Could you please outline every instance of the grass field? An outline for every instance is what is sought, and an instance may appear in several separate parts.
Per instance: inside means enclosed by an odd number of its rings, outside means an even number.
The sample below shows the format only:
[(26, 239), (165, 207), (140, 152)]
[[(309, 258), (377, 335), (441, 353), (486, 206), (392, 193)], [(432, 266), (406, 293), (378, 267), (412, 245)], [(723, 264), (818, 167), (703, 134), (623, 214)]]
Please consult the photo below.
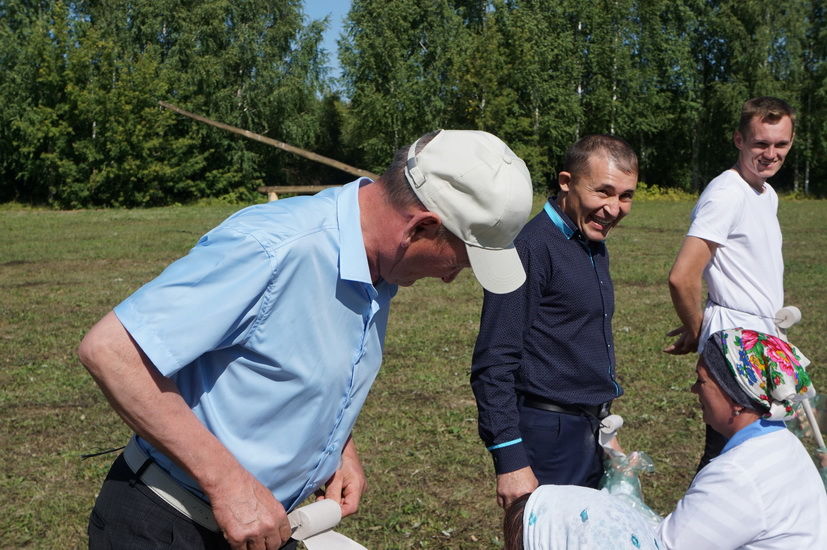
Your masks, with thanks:
[[(4, 466), (0, 479), (0, 548), (83, 549), (87, 516), (113, 456), (80, 460), (79, 454), (123, 445), (129, 434), (77, 360), (73, 351), (86, 330), (110, 308), (188, 250), (203, 233), (238, 207), (214, 206), (154, 209), (62, 212), (13, 208), (0, 209), (0, 448)], [(493, 466), (476, 433), (476, 411), (468, 380), (482, 292), (468, 272), (451, 285), (429, 280), (399, 292), (391, 317), (384, 364), (354, 433), (370, 483), (360, 514), (341, 523), (340, 530), (373, 550), (419, 548), (481, 549), (498, 548), (501, 513), (495, 504)], [(693, 357), (669, 357), (660, 351), (669, 340), (663, 335), (676, 325), (664, 280), (687, 226), (691, 202), (637, 202), (632, 213), (609, 239), (618, 308), (614, 322), (619, 376), (627, 394), (614, 407), (626, 420), (620, 437), (626, 450), (645, 449), (655, 460), (656, 472), (643, 478), (645, 498), (656, 510), (667, 513), (690, 481), (703, 442), (699, 410), (688, 389), (693, 379)], [(780, 215), (784, 237), (787, 303), (801, 307), (804, 321), (791, 331), (791, 339), (811, 358), (816, 386), (827, 384), (823, 365), (827, 359), (822, 337), (827, 331), (827, 304), (822, 293), (826, 283), (827, 201), (782, 201)]]

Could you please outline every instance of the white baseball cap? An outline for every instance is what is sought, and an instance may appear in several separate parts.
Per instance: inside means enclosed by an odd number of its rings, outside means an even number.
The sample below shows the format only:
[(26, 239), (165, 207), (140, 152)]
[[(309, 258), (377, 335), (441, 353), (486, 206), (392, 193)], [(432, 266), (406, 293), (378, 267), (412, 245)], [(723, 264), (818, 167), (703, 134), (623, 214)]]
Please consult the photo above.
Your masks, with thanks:
[(471, 266), (476, 278), (487, 291), (500, 294), (510, 292), (520, 287), (526, 278), (522, 264), (512, 242), (528, 219), (532, 206), (532, 186), (530, 174), (525, 164), (502, 140), (487, 132), (468, 130), (442, 130), (416, 154), (417, 141), (409, 149), (405, 171), (406, 178), (420, 200), (428, 210), (439, 215), (444, 226), (465, 243)]

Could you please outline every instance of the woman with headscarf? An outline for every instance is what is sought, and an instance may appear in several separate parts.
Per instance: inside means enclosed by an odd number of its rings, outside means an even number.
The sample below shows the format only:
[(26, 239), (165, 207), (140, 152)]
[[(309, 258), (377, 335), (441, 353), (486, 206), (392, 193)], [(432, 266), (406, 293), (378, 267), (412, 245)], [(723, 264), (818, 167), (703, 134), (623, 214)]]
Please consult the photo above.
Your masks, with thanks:
[(506, 550), (591, 549), (728, 550), (827, 549), (827, 496), (814, 463), (801, 443), (783, 424), (794, 417), (793, 402), (815, 395), (805, 368), (809, 362), (796, 348), (776, 337), (739, 328), (713, 333), (698, 360), (696, 381), (691, 390), (699, 397), (704, 421), (729, 439), (721, 454), (699, 472), (688, 490), (671, 513), (654, 529), (636, 510), (607, 492), (564, 486), (544, 486), (517, 500), (505, 515)]

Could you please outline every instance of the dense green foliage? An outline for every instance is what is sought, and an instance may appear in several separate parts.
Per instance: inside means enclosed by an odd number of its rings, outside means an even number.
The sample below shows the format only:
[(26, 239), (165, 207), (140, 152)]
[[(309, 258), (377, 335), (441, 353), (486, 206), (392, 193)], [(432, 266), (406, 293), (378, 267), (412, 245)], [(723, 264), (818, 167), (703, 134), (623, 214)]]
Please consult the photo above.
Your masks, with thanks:
[[(566, 146), (585, 133), (604, 132), (624, 136), (642, 156), (642, 180), (653, 185), (695, 191), (734, 160), (731, 134), (741, 104), (747, 97), (778, 94), (799, 109), (797, 146), (776, 182), (779, 187), (809, 193), (827, 192), (827, 32), (824, 25), (827, 12), (822, 1), (797, 0), (777, 5), (749, 0), (599, 0), (587, 3), (574, 0), (432, 0), (413, 17), (407, 1), (354, 0), (346, 36), (342, 42), (342, 63), (354, 118), (369, 126), (370, 139), (362, 147), (366, 162), (376, 169), (381, 161), (399, 142), (398, 135), (410, 138), (433, 128), (435, 119), (443, 126), (486, 129), (502, 136), (529, 164), (538, 188), (552, 183)], [(379, 121), (370, 115), (377, 111), (394, 114)], [(448, 12), (451, 17), (434, 18), (431, 12)]]
[(821, 0), (793, 0), (778, 4), (741, 0), (354, 0), (340, 41), (341, 81), (329, 79), (320, 40), (326, 21), (308, 21), (300, 0), (85, 0), (0, 0), (0, 200), (68, 207), (111, 205), (161, 205), (208, 197), (251, 199), (258, 185), (343, 183), (348, 175), (162, 110), (158, 100), (377, 172), (382, 170), (398, 147), (437, 127), (485, 129), (501, 136), (529, 163), (538, 190), (552, 184), (566, 146), (585, 133), (606, 132), (624, 136), (642, 156), (641, 180), (659, 187), (695, 191), (734, 159), (731, 134), (740, 104), (751, 95), (779, 95), (799, 109), (796, 146), (775, 182), (782, 189), (820, 195), (827, 193), (827, 9)]
[(167, 100), (216, 119), (307, 148), (317, 148), (324, 105), (317, 100), (324, 74), (319, 52), (322, 23), (304, 24), (299, 0), (197, 0), (140, 0), (103, 2), (0, 2), (0, 66), (7, 77), (0, 86), (0, 158), (0, 198), (70, 207), (97, 205), (152, 205), (187, 201), (206, 196), (248, 196), (272, 174), (291, 174), (310, 169), (307, 177), (318, 177), (319, 170), (273, 149), (197, 124), (159, 108), (158, 100)]

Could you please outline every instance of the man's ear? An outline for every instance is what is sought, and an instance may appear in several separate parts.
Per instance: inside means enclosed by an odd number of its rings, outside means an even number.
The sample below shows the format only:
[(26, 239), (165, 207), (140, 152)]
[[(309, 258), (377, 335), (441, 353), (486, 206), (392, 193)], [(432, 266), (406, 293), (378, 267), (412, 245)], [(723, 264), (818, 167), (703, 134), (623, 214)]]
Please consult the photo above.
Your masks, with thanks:
[(573, 179), (571, 173), (565, 171), (561, 171), (558, 175), (558, 184), (562, 192), (569, 192), (571, 183)]
[(418, 211), (409, 219), (406, 225), (405, 235), (407, 244), (421, 238), (435, 238), (441, 225), (441, 219), (437, 214), (429, 211)]
[(744, 138), (739, 129), (736, 129), (733, 133), (733, 142), (735, 146), (738, 150), (742, 149), (744, 142)]

